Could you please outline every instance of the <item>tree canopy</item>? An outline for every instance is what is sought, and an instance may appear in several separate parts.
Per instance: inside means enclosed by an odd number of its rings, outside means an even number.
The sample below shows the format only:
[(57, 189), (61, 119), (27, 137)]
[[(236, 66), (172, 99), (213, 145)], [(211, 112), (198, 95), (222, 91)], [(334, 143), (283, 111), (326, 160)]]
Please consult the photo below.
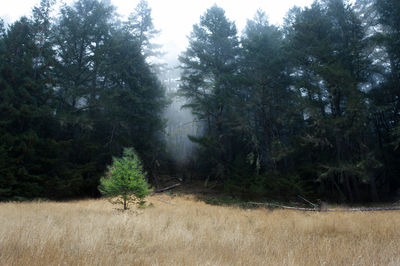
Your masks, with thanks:
[(105, 1), (91, 0), (79, 0), (70, 5), (63, 5), (57, 18), (50, 17), (53, 0), (42, 0), (40, 5), (34, 8), (32, 18), (22, 18), (10, 26), (1, 37), (0, 42), (1, 131), (0, 155), (3, 159), (0, 168), (2, 178), (0, 183), (1, 199), (42, 197), (55, 198), (94, 196), (99, 195), (97, 188), (99, 180), (113, 156), (121, 154), (123, 147), (134, 146), (143, 159), (145, 168), (152, 172), (156, 158), (162, 150), (161, 138), (164, 122), (161, 116), (166, 103), (163, 87), (152, 70), (143, 53), (143, 39), (135, 34), (134, 23), (129, 29), (119, 22), (114, 7)]
[[(341, 202), (390, 201), (400, 198), (400, 3), (396, 0), (359, 0), (355, 2), (340, 0), (316, 0), (311, 6), (303, 8), (294, 7), (287, 15), (282, 26), (271, 25), (263, 11), (259, 10), (240, 34), (235, 25), (217, 5), (210, 7), (193, 27), (187, 49), (180, 55), (180, 80), (174, 68), (173, 84), (179, 84), (178, 94), (185, 107), (192, 112), (200, 132), (188, 138), (198, 147), (185, 166), (196, 172), (198, 179), (236, 196), (244, 198), (269, 198), (291, 200), (301, 197)], [(171, 170), (174, 158), (183, 158), (165, 152), (165, 117), (163, 113), (168, 101), (154, 59), (161, 55), (152, 40), (157, 33), (148, 3), (142, 0), (124, 22), (109, 1), (81, 0), (61, 7), (57, 16), (51, 16), (55, 0), (43, 0), (32, 11), (32, 17), (23, 17), (7, 27), (0, 19), (0, 200), (46, 197), (56, 199), (99, 195), (98, 185), (113, 157), (119, 157), (125, 147), (133, 147), (143, 161), (143, 170), (147, 172), (149, 182), (158, 185), (158, 176), (168, 172), (174, 176), (180, 174)], [(174, 127), (183, 127), (175, 116)]]

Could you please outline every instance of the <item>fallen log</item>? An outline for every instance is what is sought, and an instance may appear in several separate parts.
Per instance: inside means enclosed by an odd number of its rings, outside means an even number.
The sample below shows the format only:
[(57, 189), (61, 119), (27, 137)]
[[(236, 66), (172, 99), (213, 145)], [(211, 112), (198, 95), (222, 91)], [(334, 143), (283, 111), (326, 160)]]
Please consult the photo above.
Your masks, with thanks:
[(248, 202), (246, 203), (250, 205), (265, 206), (269, 208), (289, 209), (293, 210), (306, 211), (316, 211), (337, 212), (342, 212), (371, 211), (389, 211), (400, 210), (400, 206), (380, 207), (371, 207), (349, 208), (330, 208), (326, 209), (316, 208), (310, 208), (292, 207), (278, 204), (268, 203)]
[(369, 207), (351, 208), (333, 209), (327, 209), (327, 211), (363, 211), (389, 211), (400, 210), (400, 206), (393, 206), (389, 207)]
[(170, 186), (163, 188), (153, 191), (153, 194), (161, 193), (165, 191), (169, 190), (181, 185), (181, 183), (177, 183), (175, 184), (174, 184)]
[(167, 204), (176, 205), (174, 202), (172, 202), (159, 198), (156, 199), (159, 201)]
[(294, 207), (286, 206), (278, 204), (268, 203), (267, 203), (249, 202), (246, 203), (250, 205), (265, 206), (269, 208), (289, 209), (295, 210), (308, 211), (317, 211), (317, 209), (313, 208), (308, 208)]
[(316, 208), (318, 208), (318, 206), (305, 198), (299, 195), (298, 196), (298, 197), (308, 203), (313, 206), (314, 210)]

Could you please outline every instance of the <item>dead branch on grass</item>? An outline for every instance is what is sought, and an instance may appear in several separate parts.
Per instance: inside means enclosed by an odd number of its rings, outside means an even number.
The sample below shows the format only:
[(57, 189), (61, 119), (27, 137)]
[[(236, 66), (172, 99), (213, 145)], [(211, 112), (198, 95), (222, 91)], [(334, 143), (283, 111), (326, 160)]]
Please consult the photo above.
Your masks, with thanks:
[(172, 189), (181, 185), (181, 183), (177, 183), (175, 184), (174, 184), (170, 186), (164, 188), (158, 189), (153, 192), (153, 194), (161, 193)]

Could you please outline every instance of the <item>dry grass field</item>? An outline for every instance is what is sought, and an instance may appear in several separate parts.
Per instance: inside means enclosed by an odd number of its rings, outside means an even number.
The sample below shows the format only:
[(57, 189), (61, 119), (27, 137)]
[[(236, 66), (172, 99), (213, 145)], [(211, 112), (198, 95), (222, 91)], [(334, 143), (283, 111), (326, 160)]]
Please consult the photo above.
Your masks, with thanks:
[(210, 206), (189, 196), (171, 197), (164, 195), (158, 195), (148, 198), (155, 206), (140, 210), (119, 211), (115, 206), (104, 200), (92, 200), (61, 203), (56, 202), (0, 203), (0, 265), (247, 265), (400, 265), (400, 212), (313, 213), (296, 211), (255, 209), (247, 210), (232, 207)]

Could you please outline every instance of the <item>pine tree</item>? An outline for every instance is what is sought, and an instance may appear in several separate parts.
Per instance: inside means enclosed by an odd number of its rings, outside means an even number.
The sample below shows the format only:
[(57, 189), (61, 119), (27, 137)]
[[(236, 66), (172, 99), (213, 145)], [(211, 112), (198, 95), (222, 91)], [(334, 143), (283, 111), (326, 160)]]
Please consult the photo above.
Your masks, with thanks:
[[(146, 174), (143, 169), (142, 163), (135, 150), (131, 148), (124, 149), (123, 158), (113, 158), (113, 162), (111, 166), (110, 165), (106, 176), (100, 179), (100, 184), (99, 189), (103, 195), (109, 197), (113, 203), (123, 203), (124, 210), (128, 210), (128, 203), (136, 203), (140, 205), (144, 205), (144, 198), (150, 193), (145, 178)], [(117, 198), (116, 202), (113, 198)]]
[(214, 172), (214, 176), (224, 179), (232, 153), (230, 145), (230, 122), (232, 115), (232, 105), (236, 87), (237, 64), (239, 44), (235, 25), (226, 18), (224, 10), (214, 5), (200, 18), (200, 23), (193, 26), (193, 31), (190, 36), (189, 40), (190, 44), (188, 49), (180, 58), (182, 65), (183, 72), (181, 78), (181, 82), (180, 93), (187, 98), (188, 102), (187, 107), (191, 108), (194, 115), (201, 121), (205, 123), (206, 132), (203, 138), (191, 138), (203, 146), (207, 159)]
[(147, 57), (151, 56), (155, 56), (159, 54), (156, 50), (160, 47), (156, 45), (150, 41), (160, 32), (154, 28), (153, 20), (151, 14), (151, 9), (148, 4), (147, 0), (141, 0), (137, 5), (134, 11), (129, 15), (128, 20), (125, 24), (125, 28), (132, 34), (139, 44), (141, 48), (143, 54)]
[(47, 173), (48, 169), (46, 164), (51, 159), (46, 152), (53, 143), (52, 139), (48, 132), (51, 131), (53, 121), (51, 104), (52, 92), (49, 88), (47, 60), (47, 47), (40, 47), (37, 42), (37, 25), (24, 17), (11, 25), (9, 29), (1, 41), (2, 45), (2, 51), (0, 51), (1, 64), (0, 69), (0, 126), (1, 141), (0, 146), (0, 155), (2, 159), (0, 167), (1, 177), (0, 188), (2, 192), (2, 199), (9, 198), (32, 198), (46, 195), (44, 188), (50, 177)]
[(333, 186), (341, 196), (350, 201), (360, 200), (359, 186), (363, 183), (368, 183), (362, 169), (356, 166), (361, 166), (363, 161), (371, 157), (367, 156), (370, 152), (366, 147), (366, 138), (370, 131), (368, 125), (368, 113), (366, 97), (361, 89), (363, 84), (367, 81), (370, 63), (365, 52), (364, 31), (351, 6), (346, 4), (341, 0), (328, 0), (321, 3), (315, 2), (311, 8), (307, 8), (298, 15), (293, 25), (293, 30), (289, 37), (294, 65), (293, 74), (297, 80), (297, 86), (303, 96), (304, 102), (303, 112), (309, 130), (304, 139), (313, 150), (323, 152), (316, 158), (312, 158), (312, 153), (309, 153), (309, 160), (320, 163), (320, 182), (326, 182), (325, 186)]
[(241, 70), (246, 80), (246, 85), (248, 93), (248, 99), (242, 104), (247, 105), (248, 110), (246, 113), (251, 115), (244, 120), (248, 122), (250, 127), (255, 150), (254, 150), (260, 165), (262, 171), (276, 169), (278, 160), (277, 155), (284, 150), (275, 150), (279, 146), (289, 148), (290, 144), (288, 141), (292, 130), (291, 125), (296, 119), (300, 120), (296, 106), (296, 94), (290, 90), (290, 80), (286, 72), (287, 67), (283, 49), (284, 45), (282, 32), (276, 27), (269, 24), (265, 14), (259, 10), (254, 19), (248, 21), (242, 41), (243, 51), (243, 58), (241, 64)]
[(153, 72), (150, 65), (146, 62), (146, 58), (141, 52), (141, 46), (135, 36), (125, 30), (120, 30), (114, 32), (109, 44), (110, 48), (105, 59), (109, 63), (106, 70), (107, 76), (107, 87), (104, 92), (102, 117), (106, 120), (109, 125), (109, 138), (108, 145), (115, 150), (119, 150), (127, 146), (133, 146), (140, 154), (144, 161), (151, 179), (152, 173), (158, 163), (157, 160), (163, 151), (164, 147), (161, 133), (165, 126), (162, 116), (163, 111), (167, 104), (164, 88)]
[(381, 68), (376, 77), (378, 81), (368, 93), (370, 100), (374, 107), (371, 119), (373, 121), (376, 135), (377, 150), (380, 158), (383, 164), (384, 171), (380, 174), (383, 180), (381, 181), (385, 195), (392, 195), (400, 185), (399, 175), (400, 171), (399, 165), (400, 151), (398, 148), (400, 141), (400, 42), (400, 5), (398, 1), (388, 0), (374, 0), (370, 6), (374, 7), (376, 11), (375, 19), (377, 26), (374, 27), (380, 30), (375, 32), (371, 37), (376, 51), (381, 51), (380, 57), (374, 58)]
[(57, 20), (50, 17), (54, 1), (50, 0), (42, 0), (39, 6), (34, 8), (32, 19), (22, 18), (11, 26), (7, 33), (0, 27), (0, 132), (1, 136), (0, 149), (0, 170), (2, 178), (0, 182), (1, 199), (21, 197), (28, 198), (38, 197), (61, 198), (81, 196), (98, 196), (98, 182), (112, 156), (121, 154), (123, 147), (135, 147), (144, 160), (144, 165), (150, 173), (157, 164), (157, 159), (163, 148), (161, 136), (164, 125), (161, 115), (166, 103), (164, 90), (142, 52), (142, 42), (116, 20), (115, 8), (106, 2), (95, 0), (79, 0), (70, 6), (64, 5)]

